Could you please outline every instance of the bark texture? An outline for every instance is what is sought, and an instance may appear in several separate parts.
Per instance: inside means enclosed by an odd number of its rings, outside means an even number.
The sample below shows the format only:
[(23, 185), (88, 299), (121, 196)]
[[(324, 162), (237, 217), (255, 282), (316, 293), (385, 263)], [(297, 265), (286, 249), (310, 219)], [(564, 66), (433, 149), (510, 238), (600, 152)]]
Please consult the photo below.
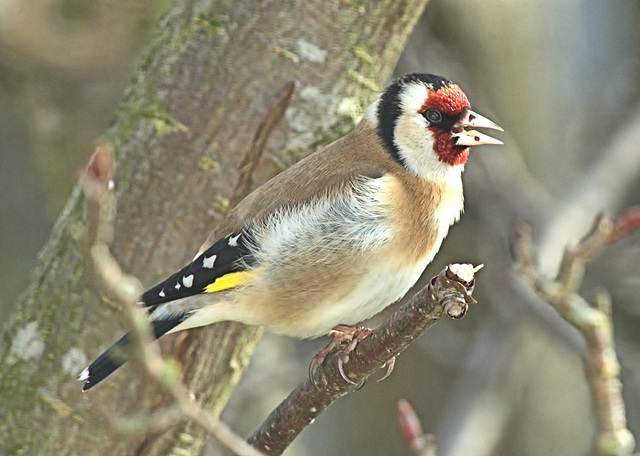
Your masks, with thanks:
[[(149, 287), (188, 261), (228, 206), (241, 154), (261, 116), (286, 82), (294, 79), (297, 87), (285, 121), (271, 139), (257, 178), (258, 184), (307, 153), (350, 130), (356, 117), (385, 84), (408, 37), (427, 0), (361, 2), (214, 0), (175, 1), (159, 24), (157, 34), (122, 100), (106, 139), (113, 144), (117, 155), (116, 189), (118, 210), (112, 250), (122, 267)], [(86, 395), (75, 380), (77, 373), (125, 330), (120, 312), (94, 287), (82, 261), (82, 242), (75, 241), (86, 217), (82, 194), (73, 192), (40, 257), (29, 288), (18, 301), (0, 339), (0, 401), (3, 410), (0, 425), (0, 454), (113, 454), (126, 455), (197, 454), (204, 436), (188, 424), (157, 435), (122, 436), (111, 433), (106, 424), (110, 418), (145, 413), (165, 405), (163, 397), (127, 366)], [(166, 339), (162, 345), (179, 360), (187, 383), (200, 402), (218, 414), (243, 371), (261, 331), (227, 323)]]

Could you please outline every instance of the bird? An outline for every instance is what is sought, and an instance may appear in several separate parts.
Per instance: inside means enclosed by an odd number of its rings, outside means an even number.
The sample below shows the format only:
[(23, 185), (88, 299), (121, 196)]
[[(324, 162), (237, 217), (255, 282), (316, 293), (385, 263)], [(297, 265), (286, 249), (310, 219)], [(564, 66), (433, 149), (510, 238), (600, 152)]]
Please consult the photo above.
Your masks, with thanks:
[[(187, 265), (142, 294), (138, 303), (147, 309), (154, 339), (167, 334), (223, 321), (235, 321), (251, 325), (261, 325), (275, 333), (303, 339), (332, 334), (338, 341), (362, 337), (355, 326), (401, 298), (416, 282), (437, 253), (450, 228), (461, 217), (464, 196), (461, 177), (472, 146), (503, 143), (472, 128), (503, 129), (471, 109), (467, 96), (458, 85), (443, 77), (424, 73), (410, 73), (391, 82), (377, 97), (351, 132), (304, 158), (250, 193), (230, 212)], [(83, 391), (89, 390), (126, 362), (130, 338), (128, 333), (81, 372), (77, 380), (84, 381)]]

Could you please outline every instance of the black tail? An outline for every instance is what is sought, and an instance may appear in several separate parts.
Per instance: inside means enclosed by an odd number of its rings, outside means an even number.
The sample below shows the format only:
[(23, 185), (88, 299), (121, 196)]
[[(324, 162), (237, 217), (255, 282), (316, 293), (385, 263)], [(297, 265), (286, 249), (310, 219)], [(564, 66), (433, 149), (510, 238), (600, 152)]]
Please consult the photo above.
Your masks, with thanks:
[[(126, 334), (112, 346), (101, 355), (88, 367), (79, 375), (78, 380), (85, 381), (82, 391), (86, 391), (100, 382), (125, 363), (130, 357), (129, 349), (130, 341), (130, 334)], [(158, 320), (152, 322), (154, 339), (156, 339), (163, 335), (184, 321), (190, 315), (182, 315), (174, 319), (168, 320)]]

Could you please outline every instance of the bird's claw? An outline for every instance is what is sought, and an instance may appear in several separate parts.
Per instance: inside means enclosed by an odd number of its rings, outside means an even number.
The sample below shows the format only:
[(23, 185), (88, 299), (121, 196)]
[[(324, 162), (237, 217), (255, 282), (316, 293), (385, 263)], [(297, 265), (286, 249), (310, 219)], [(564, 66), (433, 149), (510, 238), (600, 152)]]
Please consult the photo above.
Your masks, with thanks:
[(313, 385), (318, 389), (319, 388), (314, 377), (315, 370), (323, 363), (327, 355), (336, 347), (347, 341), (349, 343), (341, 350), (338, 360), (338, 368), (341, 376), (346, 382), (355, 386), (357, 384), (348, 378), (344, 370), (344, 366), (349, 360), (349, 355), (356, 347), (359, 341), (363, 340), (374, 330), (360, 326), (339, 325), (329, 332), (332, 341), (319, 351), (317, 353), (312, 360), (309, 367), (309, 377)]
[(396, 356), (393, 356), (383, 364), (382, 367), (387, 366), (387, 371), (384, 376), (377, 380), (378, 384), (379, 383), (385, 380), (390, 376), (394, 369), (396, 360)]
[[(349, 379), (344, 370), (344, 363), (347, 361), (343, 361), (343, 357), (341, 355), (338, 359), (338, 366), (339, 372), (342, 378), (348, 383), (355, 386), (358, 384)], [(348, 360), (348, 355), (347, 358)]]

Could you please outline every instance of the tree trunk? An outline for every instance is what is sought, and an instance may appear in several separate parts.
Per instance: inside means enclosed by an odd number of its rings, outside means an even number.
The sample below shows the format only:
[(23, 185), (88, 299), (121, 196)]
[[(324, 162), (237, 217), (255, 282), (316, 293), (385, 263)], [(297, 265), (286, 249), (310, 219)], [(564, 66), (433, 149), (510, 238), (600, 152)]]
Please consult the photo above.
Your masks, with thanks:
[[(189, 261), (208, 232), (224, 214), (235, 182), (239, 158), (259, 119), (287, 81), (296, 80), (296, 91), (285, 120), (270, 140), (257, 180), (262, 182), (304, 155), (351, 129), (355, 118), (386, 82), (404, 45), (427, 0), (363, 2), (214, 0), (175, 1), (161, 22), (157, 34), (124, 96), (106, 139), (113, 144), (117, 155), (116, 190), (118, 208), (112, 251), (124, 269), (149, 287)], [(160, 434), (123, 437), (108, 431), (105, 421), (121, 416), (140, 415), (165, 405), (157, 390), (143, 381), (129, 365), (85, 395), (75, 377), (81, 369), (125, 332), (121, 312), (100, 296), (82, 262), (82, 247), (73, 236), (85, 223), (83, 195), (77, 189), (72, 195), (40, 257), (29, 288), (17, 302), (15, 314), (7, 321), (0, 343), (0, 373), (0, 454), (118, 454), (169, 454), (182, 449), (196, 455), (204, 436), (187, 423)], [(199, 402), (218, 415), (247, 363), (261, 331), (225, 322), (210, 328), (183, 333), (162, 343), (181, 363), (185, 381)]]

